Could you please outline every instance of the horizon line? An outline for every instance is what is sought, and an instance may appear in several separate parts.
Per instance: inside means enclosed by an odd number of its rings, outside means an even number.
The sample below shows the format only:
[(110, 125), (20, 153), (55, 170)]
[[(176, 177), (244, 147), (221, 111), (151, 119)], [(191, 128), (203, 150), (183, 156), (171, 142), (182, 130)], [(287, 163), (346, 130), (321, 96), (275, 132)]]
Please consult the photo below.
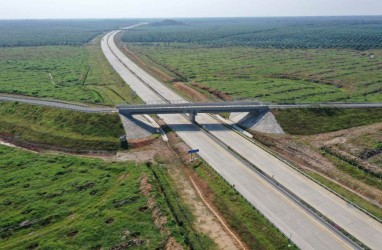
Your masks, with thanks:
[(350, 14), (348, 15), (298, 15), (276, 16), (204, 16), (196, 17), (198, 16), (192, 17), (76, 17), (68, 18), (70, 17), (56, 18), (49, 18), (51, 17), (43, 18), (14, 18), (0, 19), (0, 21), (30, 21), (37, 20), (35, 21), (42, 20), (136, 20), (159, 19), (215, 19), (224, 18), (228, 19), (230, 18), (234, 19), (247, 18), (287, 18), (318, 17), (382, 17), (382, 14), (359, 15), (355, 14)]

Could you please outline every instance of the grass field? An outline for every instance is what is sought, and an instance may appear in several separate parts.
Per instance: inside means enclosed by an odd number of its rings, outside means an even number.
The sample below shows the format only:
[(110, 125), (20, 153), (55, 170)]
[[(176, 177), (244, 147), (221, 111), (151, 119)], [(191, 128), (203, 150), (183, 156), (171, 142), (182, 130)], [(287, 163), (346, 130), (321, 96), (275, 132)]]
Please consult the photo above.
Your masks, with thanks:
[(5, 73), (0, 74), (0, 92), (33, 96), (47, 98), (90, 103), (97, 103), (110, 105), (118, 103), (133, 102), (139, 102), (139, 98), (133, 96), (130, 89), (114, 71), (104, 56), (99, 44), (100, 38), (98, 38), (90, 44), (83, 46), (54, 46), (30, 47), (0, 48), (0, 70)]
[(0, 102), (0, 136), (15, 138), (17, 142), (29, 142), (48, 147), (56, 147), (74, 150), (106, 150), (115, 151), (119, 149), (119, 137), (125, 133), (118, 115), (116, 114), (111, 115), (107, 114), (88, 114), (77, 112), (46, 107), (6, 102)]
[(309, 135), (330, 132), (349, 128), (381, 122), (382, 122), (382, 109), (289, 109), (287, 110), (273, 110), (272, 112), (283, 129), (286, 132), (290, 134), (301, 135)]
[[(152, 63), (159, 63), (173, 73), (173, 77), (188, 82), (197, 82), (230, 95), (235, 99), (241, 100), (246, 99), (254, 99), (264, 101), (287, 103), (318, 102), (331, 102), (335, 101), (348, 102), (373, 102), (382, 101), (382, 70), (382, 50), (365, 51), (322, 49), (272, 49), (239, 47), (205, 48), (189, 43), (178, 44), (150, 43), (131, 43), (127, 45), (130, 50), (147, 61), (151, 59)], [(368, 57), (372, 53), (376, 56), (373, 60)]]
[[(151, 171), (144, 165), (138, 165), (134, 163), (112, 163), (99, 160), (67, 156), (40, 154), (36, 154), (6, 147), (0, 145), (0, 249), (112, 249), (126, 249), (130, 247), (142, 249), (164, 249), (169, 236), (173, 236), (182, 243), (181, 236), (157, 182)], [(158, 209), (166, 224), (157, 225), (153, 216), (153, 209)], [(142, 178), (147, 178), (150, 189), (148, 196), (142, 194)], [(148, 199), (155, 202), (155, 207), (148, 207)]]

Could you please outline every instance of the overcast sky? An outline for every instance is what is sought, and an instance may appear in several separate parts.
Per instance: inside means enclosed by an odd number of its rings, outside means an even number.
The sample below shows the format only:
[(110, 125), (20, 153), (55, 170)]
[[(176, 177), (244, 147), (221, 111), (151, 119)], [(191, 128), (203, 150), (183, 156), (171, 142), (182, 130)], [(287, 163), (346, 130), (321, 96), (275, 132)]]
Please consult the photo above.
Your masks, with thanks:
[(382, 15), (382, 0), (182, 0), (69, 0), (0, 0), (0, 19), (28, 19), (59, 18), (125, 18), (170, 17), (230, 17), (253, 16), (290, 16), (355, 15)]

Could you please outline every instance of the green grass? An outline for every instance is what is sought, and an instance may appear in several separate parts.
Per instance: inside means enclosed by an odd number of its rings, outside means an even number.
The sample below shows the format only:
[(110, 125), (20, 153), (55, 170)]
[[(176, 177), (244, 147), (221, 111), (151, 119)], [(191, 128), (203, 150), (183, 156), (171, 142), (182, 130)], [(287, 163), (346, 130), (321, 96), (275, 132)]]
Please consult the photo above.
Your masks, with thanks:
[(119, 137), (125, 133), (118, 114), (90, 114), (46, 107), (10, 102), (0, 102), (0, 135), (15, 138), (19, 142), (28, 142), (62, 148), (67, 148), (73, 150), (108, 150), (115, 151), (119, 149)]
[[(295, 246), (276, 228), (258, 211), (250, 204), (231, 186), (218, 174), (210, 167), (203, 163), (196, 165), (196, 172), (203, 180), (207, 182), (211, 190), (213, 198), (213, 203), (224, 217), (230, 226), (247, 245), (251, 249), (295, 249)], [(292, 245), (289, 248), (288, 245)]]
[(276, 110), (272, 111), (284, 131), (290, 134), (301, 135), (309, 135), (329, 132), (380, 122), (382, 122), (382, 109), (335, 109), (321, 108), (319, 109), (298, 109)]
[[(254, 99), (264, 101), (288, 103), (317, 102), (331, 102), (335, 101), (350, 102), (377, 102), (382, 100), (381, 78), (382, 50), (365, 51), (326, 49), (272, 49), (241, 47), (206, 48), (190, 43), (173, 43), (169, 44), (159, 43), (128, 43), (129, 49), (142, 58), (151, 58), (154, 64), (158, 62), (172, 72), (174, 78), (179, 78), (176, 74), (180, 74), (182, 78), (197, 82), (229, 94), (235, 99)], [(368, 59), (371, 53), (376, 55), (376, 59)]]
[(377, 189), (382, 190), (382, 183), (381, 178), (373, 176), (372, 175), (367, 173), (363, 170), (359, 169), (355, 166), (344, 161), (337, 157), (327, 153), (324, 151), (320, 152), (324, 157), (328, 159), (335, 165), (338, 170), (349, 175), (353, 178), (362, 182), (372, 187)]
[[(25, 151), (0, 146), (0, 249), (109, 249), (122, 243), (128, 243), (134, 239), (140, 239), (144, 243), (137, 249), (163, 249), (170, 234), (177, 239), (181, 239), (178, 229), (154, 176), (146, 166), (133, 163), (113, 163), (92, 159), (68, 156), (30, 153)], [(166, 230), (162, 231), (154, 225), (154, 221), (152, 217), (152, 209), (147, 208), (148, 197), (141, 194), (140, 187), (140, 181), (143, 176), (147, 176), (152, 188), (150, 195), (159, 207), (162, 215), (167, 217)]]
[(132, 95), (132, 91), (114, 71), (104, 56), (100, 47), (100, 37), (94, 43), (82, 46), (55, 46), (33, 47), (0, 48), (0, 71), (5, 73), (0, 74), (0, 93), (18, 94), (46, 98), (89, 103), (94, 103), (112, 105), (119, 103), (126, 103), (139, 102), (139, 98)]

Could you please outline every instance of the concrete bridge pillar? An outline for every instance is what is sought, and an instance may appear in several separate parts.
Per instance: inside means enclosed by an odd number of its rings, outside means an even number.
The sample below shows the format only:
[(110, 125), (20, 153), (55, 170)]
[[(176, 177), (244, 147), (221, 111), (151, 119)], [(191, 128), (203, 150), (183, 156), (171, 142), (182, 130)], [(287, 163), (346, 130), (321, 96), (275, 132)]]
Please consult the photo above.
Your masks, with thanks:
[(189, 117), (190, 121), (193, 123), (194, 123), (196, 122), (196, 118), (197, 114), (194, 110), (194, 112), (190, 112)]

